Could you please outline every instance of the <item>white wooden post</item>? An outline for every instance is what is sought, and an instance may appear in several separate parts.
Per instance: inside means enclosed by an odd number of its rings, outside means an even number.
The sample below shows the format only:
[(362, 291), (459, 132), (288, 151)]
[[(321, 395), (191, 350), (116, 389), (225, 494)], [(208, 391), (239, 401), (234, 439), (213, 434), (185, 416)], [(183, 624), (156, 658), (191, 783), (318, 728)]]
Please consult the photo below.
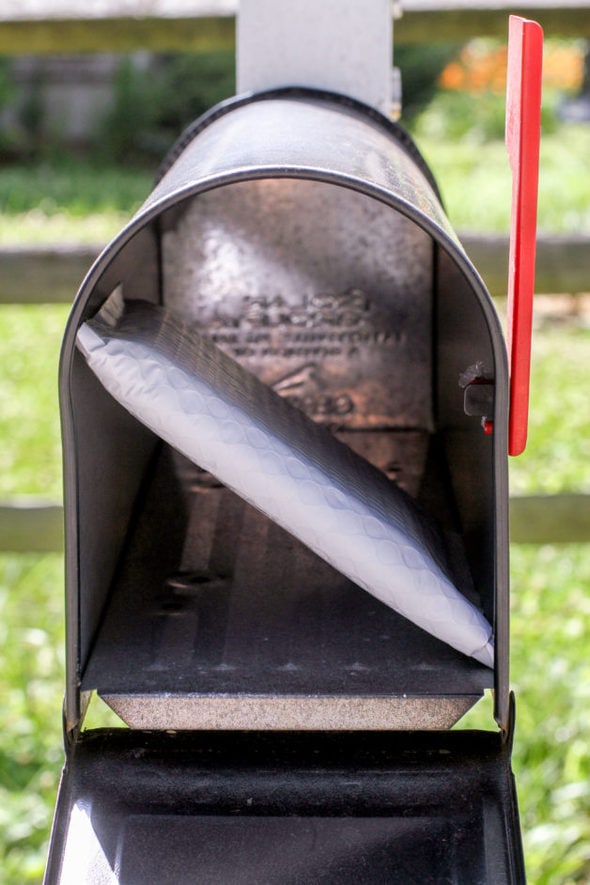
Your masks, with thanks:
[(388, 114), (392, 103), (393, 6), (391, 0), (241, 0), (237, 22), (237, 93), (252, 92), (286, 86), (306, 86), (343, 93), (360, 100)]

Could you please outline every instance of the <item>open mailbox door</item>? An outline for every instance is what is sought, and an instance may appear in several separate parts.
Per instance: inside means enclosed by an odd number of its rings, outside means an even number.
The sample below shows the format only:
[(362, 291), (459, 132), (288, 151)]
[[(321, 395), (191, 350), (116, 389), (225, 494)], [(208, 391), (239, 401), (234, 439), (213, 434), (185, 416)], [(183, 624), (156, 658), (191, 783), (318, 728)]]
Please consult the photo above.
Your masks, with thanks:
[(174, 734), (120, 731), (86, 733), (73, 750), (60, 797), (47, 881), (107, 883), (219, 883), (241, 885), (260, 883), (315, 883), (436, 882), (477, 883), (524, 882), (517, 809), (508, 751), (497, 735), (489, 732), (317, 734), (208, 733)]
[[(305, 88), (284, 88), (238, 98), (217, 107), (196, 123), (173, 149), (155, 189), (137, 215), (100, 256), (81, 287), (64, 336), (60, 380), (64, 444), (68, 625), (66, 723), (67, 749), (46, 882), (364, 882), (389, 881), (520, 882), (525, 880), (511, 761), (512, 717), (508, 686), (508, 510), (507, 459), (509, 384), (506, 344), (488, 292), (447, 222), (433, 178), (406, 132), (373, 109), (346, 96)], [(494, 689), (496, 731), (449, 731), (488, 689)], [(122, 718), (121, 729), (83, 730), (84, 709), (95, 692)], [(99, 338), (109, 342), (110, 385), (88, 358)], [(462, 640), (475, 623), (489, 634), (483, 643)], [(188, 358), (177, 329), (191, 338)], [(190, 446), (207, 429), (195, 458)], [(132, 368), (126, 360), (140, 342)], [(176, 432), (188, 414), (188, 431)]]

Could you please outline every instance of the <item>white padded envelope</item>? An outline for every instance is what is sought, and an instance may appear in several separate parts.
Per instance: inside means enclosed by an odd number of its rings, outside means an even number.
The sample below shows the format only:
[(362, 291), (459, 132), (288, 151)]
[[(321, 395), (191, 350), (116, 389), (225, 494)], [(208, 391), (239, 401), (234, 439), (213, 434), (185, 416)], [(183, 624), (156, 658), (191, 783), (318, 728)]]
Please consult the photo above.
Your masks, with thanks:
[(482, 613), (454, 586), (444, 571), (445, 557), (440, 536), (410, 497), (379, 471), (239, 365), (186, 322), (165, 309), (142, 301), (116, 302), (112, 297), (99, 315), (79, 328), (78, 345), (93, 372), (115, 399), (156, 434), (290, 532), (348, 578), (405, 617), (454, 648), (493, 667), (493, 631)]

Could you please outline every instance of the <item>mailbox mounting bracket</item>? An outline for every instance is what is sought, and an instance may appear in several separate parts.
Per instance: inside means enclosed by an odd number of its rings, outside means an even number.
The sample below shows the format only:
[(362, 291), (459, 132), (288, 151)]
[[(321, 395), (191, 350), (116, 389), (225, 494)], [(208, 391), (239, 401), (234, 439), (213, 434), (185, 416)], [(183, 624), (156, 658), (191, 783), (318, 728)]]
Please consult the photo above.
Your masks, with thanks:
[(391, 109), (393, 40), (392, 31), (392, 5), (390, 0), (371, 0), (371, 4), (358, 0), (344, 4), (337, 0), (324, 0), (319, 4), (314, 0), (282, 0), (279, 14), (275, 0), (241, 0), (237, 23), (237, 87), (239, 93), (260, 91), (294, 85), (312, 87), (345, 94), (376, 108), (387, 115)]

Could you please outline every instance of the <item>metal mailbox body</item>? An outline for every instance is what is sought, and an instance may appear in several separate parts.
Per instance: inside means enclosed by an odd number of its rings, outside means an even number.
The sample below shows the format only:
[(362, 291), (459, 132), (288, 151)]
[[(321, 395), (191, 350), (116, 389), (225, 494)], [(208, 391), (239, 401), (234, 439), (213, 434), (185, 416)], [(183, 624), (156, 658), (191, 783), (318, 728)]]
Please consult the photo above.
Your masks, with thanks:
[[(132, 855), (137, 863), (156, 814), (178, 850), (168, 881), (175, 881), (194, 840), (214, 846), (184, 868), (209, 870), (211, 881), (346, 881), (347, 862), (336, 818), (365, 816), (350, 838), (355, 846), (390, 846), (409, 839), (400, 868), (368, 864), (368, 877), (400, 874), (414, 837), (399, 813), (416, 788), (421, 815), (437, 804), (424, 863), (453, 870), (454, 881), (520, 881), (523, 872), (509, 756), (508, 619), (507, 358), (501, 327), (489, 295), (446, 219), (431, 173), (404, 131), (368, 107), (342, 96), (292, 88), (239, 98), (216, 107), (188, 130), (168, 156), (156, 187), (134, 218), (100, 256), (81, 287), (68, 323), (62, 351), (60, 386), (64, 448), (66, 530), (67, 668), (65, 719), (70, 748), (55, 826), (48, 881), (58, 881), (71, 843), (72, 808), (89, 807), (94, 789), (105, 794), (96, 803), (97, 833), (103, 826), (109, 869), (119, 871), (114, 831), (144, 810)], [(231, 355), (399, 482), (460, 546), (467, 587), (494, 626), (496, 655), (494, 672), (421, 632), (352, 585), (178, 456), (109, 398), (75, 349), (76, 332), (118, 288), (126, 299), (145, 299), (181, 313)], [(440, 860), (436, 839), (446, 840), (445, 785), (459, 777), (456, 814), (466, 790), (480, 791), (488, 761), (503, 782), (497, 817), (490, 780), (476, 816), (479, 836), (451, 837), (457, 856)], [(268, 863), (243, 847), (260, 837), (255, 808), (275, 828), (278, 846), (293, 838), (301, 856), (313, 830), (323, 845), (312, 869), (281, 878), (279, 853)], [(242, 880), (211, 873), (223, 853), (214, 847), (235, 789), (236, 812), (249, 818), (230, 840), (238, 864), (254, 864)], [(444, 732), (491, 686), (499, 734)], [(88, 697), (95, 689), (131, 727), (127, 732), (79, 732)], [(115, 800), (128, 775), (114, 772), (111, 791), (102, 758), (128, 771), (129, 784), (150, 782), (148, 759), (166, 777), (168, 753), (170, 784), (161, 803), (147, 786), (138, 799)], [(460, 379), (481, 376), (494, 388), (486, 435), (477, 418), (466, 414)], [(466, 879), (458, 872), (470, 839), (498, 849), (503, 860), (477, 861)], [(285, 826), (284, 814), (309, 818), (296, 833)], [(351, 775), (356, 785), (349, 806), (340, 794)], [(202, 787), (204, 762), (220, 791)], [(308, 809), (297, 781), (296, 771), (311, 791)], [(377, 821), (392, 813), (395, 835)], [(268, 799), (268, 778), (275, 778), (276, 799)], [(116, 881), (143, 881), (129, 872)], [(383, 796), (375, 785), (386, 770)], [(336, 782), (329, 759), (339, 758)], [(314, 766), (311, 745), (323, 762)]]

